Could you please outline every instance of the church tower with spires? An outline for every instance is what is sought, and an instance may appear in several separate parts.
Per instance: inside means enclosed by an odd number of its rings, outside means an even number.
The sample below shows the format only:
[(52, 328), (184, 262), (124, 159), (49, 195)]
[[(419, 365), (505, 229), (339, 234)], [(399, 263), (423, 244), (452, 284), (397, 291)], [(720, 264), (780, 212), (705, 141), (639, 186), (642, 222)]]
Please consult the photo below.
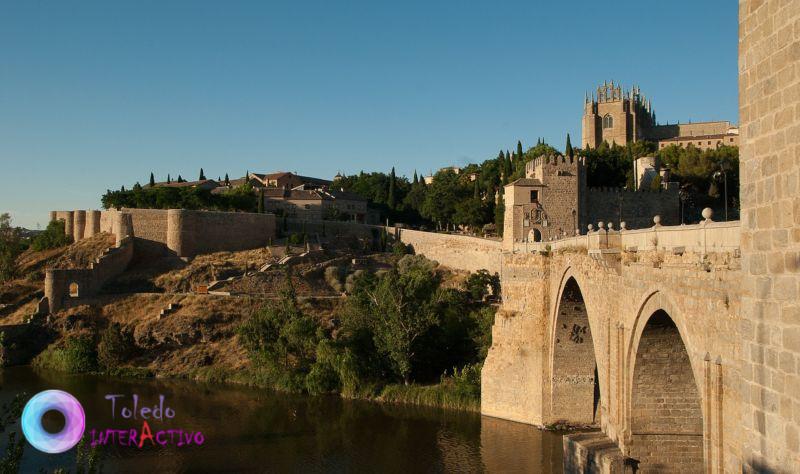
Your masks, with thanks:
[(582, 148), (588, 146), (595, 148), (604, 141), (621, 145), (637, 141), (649, 136), (650, 130), (655, 127), (656, 121), (650, 100), (643, 96), (636, 85), (628, 91), (612, 81), (604, 82), (594, 93), (585, 95), (582, 129)]

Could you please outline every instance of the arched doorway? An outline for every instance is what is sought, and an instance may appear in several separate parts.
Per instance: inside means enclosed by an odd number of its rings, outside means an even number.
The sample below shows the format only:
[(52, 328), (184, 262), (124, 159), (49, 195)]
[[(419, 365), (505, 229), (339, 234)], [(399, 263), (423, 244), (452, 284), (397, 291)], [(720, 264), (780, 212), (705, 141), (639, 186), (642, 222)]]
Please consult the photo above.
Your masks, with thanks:
[(600, 394), (593, 340), (588, 315), (582, 293), (575, 279), (570, 277), (565, 284), (558, 303), (553, 340), (551, 416), (552, 422), (564, 422), (574, 425), (584, 425), (593, 424), (598, 421)]
[(541, 231), (540, 233), (539, 229), (533, 228), (529, 231), (529, 233), (528, 238), (529, 242), (538, 242), (542, 241)]
[(693, 373), (688, 353), (677, 327), (669, 315), (664, 310), (658, 310), (651, 315), (642, 333), (636, 353), (632, 386), (631, 425), (632, 438), (631, 455), (640, 462), (641, 472), (675, 472), (690, 473), (703, 471), (703, 418), (700, 395)]

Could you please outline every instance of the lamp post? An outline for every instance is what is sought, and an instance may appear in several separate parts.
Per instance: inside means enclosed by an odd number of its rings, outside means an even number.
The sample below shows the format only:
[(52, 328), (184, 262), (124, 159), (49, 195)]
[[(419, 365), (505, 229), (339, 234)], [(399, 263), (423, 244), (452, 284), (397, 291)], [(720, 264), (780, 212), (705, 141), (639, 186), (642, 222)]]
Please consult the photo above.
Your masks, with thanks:
[(680, 209), (680, 220), (681, 224), (684, 224), (684, 208), (688, 195), (687, 191), (685, 189), (681, 188), (679, 191)]
[(724, 181), (724, 203), (725, 221), (729, 220), (728, 219), (728, 205), (727, 182), (727, 174), (723, 166), (721, 166), (719, 171), (715, 172), (714, 175), (715, 180), (719, 180), (720, 177), (722, 177)]

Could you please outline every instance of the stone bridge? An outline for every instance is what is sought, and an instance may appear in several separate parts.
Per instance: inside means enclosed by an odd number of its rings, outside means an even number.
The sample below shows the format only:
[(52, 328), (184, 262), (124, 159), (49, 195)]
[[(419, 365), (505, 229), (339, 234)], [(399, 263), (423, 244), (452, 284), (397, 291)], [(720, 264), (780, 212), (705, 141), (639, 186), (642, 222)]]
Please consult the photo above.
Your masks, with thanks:
[[(603, 433), (567, 441), (567, 466), (578, 467), (591, 463), (611, 467), (637, 464), (642, 472), (672, 470), (682, 472), (702, 472), (704, 458), (710, 466), (723, 466), (726, 458), (726, 433), (736, 429), (739, 418), (722, 414), (735, 412), (739, 403), (725, 387), (734, 378), (740, 351), (739, 290), (741, 275), (735, 249), (712, 253), (689, 252), (681, 248), (626, 251), (621, 248), (593, 248), (591, 239), (602, 234), (602, 229), (582, 238), (589, 246), (565, 246), (553, 251), (505, 253), (502, 269), (503, 304), (493, 326), (493, 344), (482, 370), (482, 414), (542, 426), (562, 425), (599, 426)], [(569, 452), (587, 452), (570, 460)], [(571, 449), (570, 443), (584, 444)]]

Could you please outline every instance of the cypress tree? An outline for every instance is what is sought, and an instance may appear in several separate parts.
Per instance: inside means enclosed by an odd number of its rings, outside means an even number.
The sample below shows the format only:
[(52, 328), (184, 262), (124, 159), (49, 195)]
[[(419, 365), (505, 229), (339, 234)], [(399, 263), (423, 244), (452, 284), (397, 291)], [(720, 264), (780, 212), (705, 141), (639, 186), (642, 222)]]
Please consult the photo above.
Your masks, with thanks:
[(392, 167), (389, 184), (387, 203), (389, 209), (394, 210), (396, 205), (395, 188), (395, 169), (396, 168)]
[(480, 197), (480, 195), (478, 182), (477, 178), (474, 182), (474, 191), (473, 196), (475, 199), (479, 199)]
[(170, 174), (168, 174), (167, 179), (167, 181), (166, 181), (168, 184), (171, 183), (171, 179)]
[(229, 177), (227, 173), (226, 173), (224, 182), (225, 184), (225, 185), (229, 186), (230, 184)]
[(569, 133), (567, 133), (566, 141), (565, 154), (570, 158), (574, 157), (574, 152), (573, 147), (572, 147)]
[(155, 181), (153, 172), (151, 172), (150, 175), (149, 181), (149, 185), (150, 187), (154, 187), (155, 185)]
[(203, 168), (200, 168), (199, 179), (201, 181), (206, 179), (205, 175), (204, 174)]
[(518, 140), (517, 146), (517, 150), (516, 154), (518, 159), (520, 159), (523, 155), (523, 148), (520, 140)]
[(419, 183), (418, 176), (416, 170), (414, 172), (413, 181), (413, 185), (417, 185)]
[(510, 181), (511, 176), (512, 172), (512, 163), (510, 154), (507, 150), (506, 153), (505, 170), (507, 178), (507, 182)]

